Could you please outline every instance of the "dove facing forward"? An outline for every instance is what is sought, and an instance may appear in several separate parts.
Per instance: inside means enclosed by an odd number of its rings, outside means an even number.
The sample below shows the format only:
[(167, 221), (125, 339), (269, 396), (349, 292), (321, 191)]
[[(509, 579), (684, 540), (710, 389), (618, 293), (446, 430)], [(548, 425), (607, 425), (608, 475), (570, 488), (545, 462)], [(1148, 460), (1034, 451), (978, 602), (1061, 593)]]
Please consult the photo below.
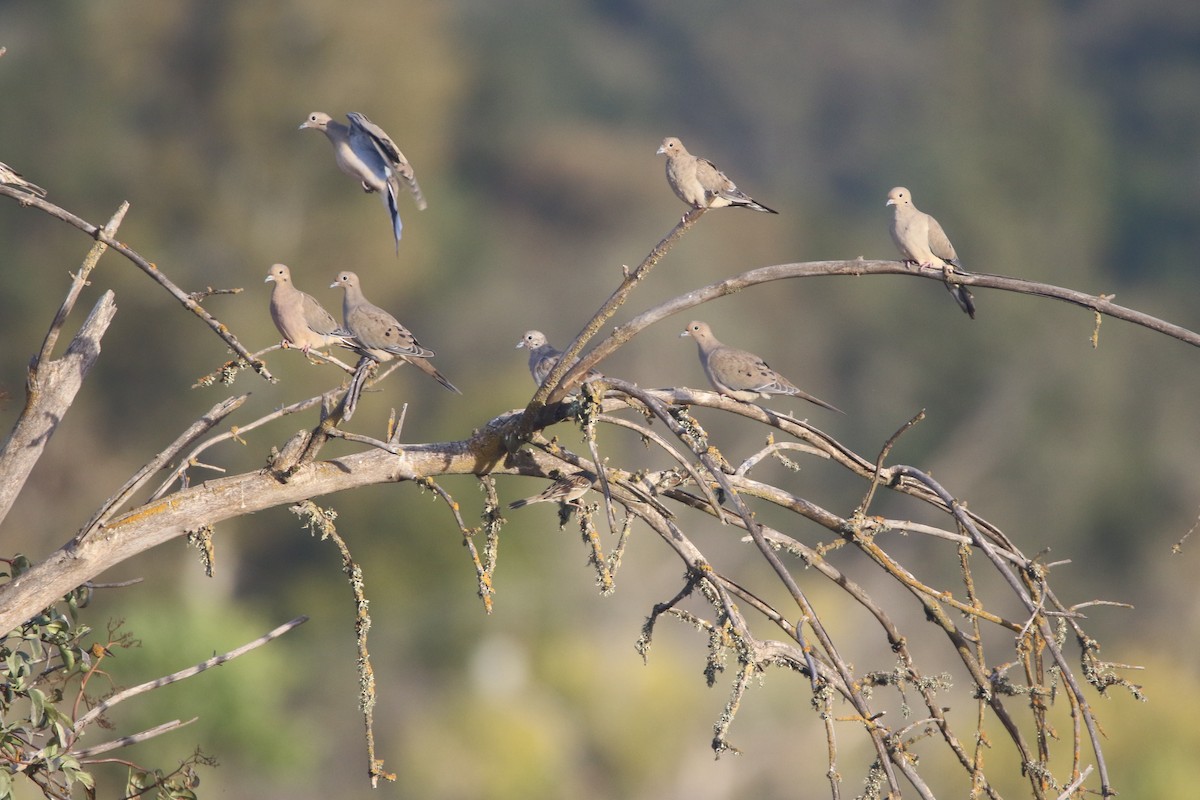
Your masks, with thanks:
[[(938, 221), (932, 216), (917, 209), (913, 203), (911, 194), (905, 187), (895, 187), (889, 192), (886, 206), (893, 206), (893, 218), (890, 230), (891, 237), (905, 260), (925, 268), (940, 267), (946, 275), (961, 267), (954, 248)], [(973, 296), (967, 287), (947, 280), (945, 286), (965, 313), (974, 319), (976, 310), (973, 301)]]
[(364, 296), (358, 276), (353, 271), (340, 272), (330, 288), (342, 287), (345, 291), (343, 305), (343, 327), (340, 332), (348, 334), (352, 339), (349, 346), (361, 354), (378, 362), (384, 362), (398, 357), (413, 365), (437, 381), (448, 390), (461, 394), (459, 390), (451, 383), (427, 360), (436, 354), (421, 345), (412, 333), (390, 314), (381, 308), (369, 302)]
[(0, 161), (0, 184), (13, 186), (37, 197), (44, 197), (48, 194), (45, 189), (27, 180), (20, 174), (4, 163)]
[(509, 509), (518, 509), (530, 504), (541, 502), (561, 502), (570, 505), (578, 505), (576, 501), (592, 488), (592, 478), (585, 473), (580, 472), (569, 476), (561, 477), (537, 495), (514, 501), (509, 504)]
[(675, 194), (685, 203), (695, 208), (718, 208), (734, 206), (774, 214), (778, 212), (756, 201), (737, 188), (735, 184), (709, 160), (691, 155), (677, 137), (666, 137), (656, 153), (667, 155), (666, 170), (667, 180)]
[[(536, 385), (540, 387), (549, 375), (557, 365), (562, 355), (561, 351), (549, 344), (545, 336), (541, 331), (531, 330), (524, 333), (521, 339), (517, 342), (515, 349), (525, 348), (529, 350), (529, 370)], [(590, 380), (601, 375), (593, 369), (588, 371), (586, 378)], [(572, 367), (578, 360), (577, 357), (572, 363)]]
[(322, 131), (332, 144), (337, 165), (345, 173), (358, 180), (366, 193), (379, 192), (390, 217), (397, 251), (403, 227), (398, 207), (401, 180), (405, 183), (413, 196), (419, 210), (424, 210), (427, 206), (411, 165), (387, 133), (361, 113), (351, 112), (347, 114), (350, 124), (344, 125), (323, 112), (312, 112), (299, 129), (309, 128)]
[(701, 365), (710, 382), (718, 392), (744, 402), (750, 402), (759, 397), (767, 397), (771, 395), (793, 395), (838, 413), (844, 413), (832, 405), (804, 392), (771, 368), (758, 355), (722, 344), (713, 334), (708, 324), (700, 321), (691, 321), (681, 336), (691, 336), (697, 343)]
[(270, 314), (275, 325), (283, 337), (284, 346), (298, 347), (307, 355), (310, 349), (332, 345), (349, 346), (349, 340), (344, 336), (337, 334), (339, 327), (334, 318), (310, 295), (296, 288), (292, 281), (289, 268), (285, 264), (277, 263), (272, 266), (264, 282), (274, 282), (269, 305)]

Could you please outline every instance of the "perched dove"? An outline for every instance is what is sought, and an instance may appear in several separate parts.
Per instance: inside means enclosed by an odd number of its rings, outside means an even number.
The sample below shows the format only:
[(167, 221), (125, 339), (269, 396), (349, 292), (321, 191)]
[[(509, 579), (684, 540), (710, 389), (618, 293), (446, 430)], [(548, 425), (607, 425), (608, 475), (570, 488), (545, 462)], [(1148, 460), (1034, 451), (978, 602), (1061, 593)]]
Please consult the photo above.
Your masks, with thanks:
[[(541, 386), (560, 360), (563, 352), (550, 345), (542, 332), (535, 330), (526, 331), (516, 345), (515, 349), (527, 348), (529, 352), (529, 367), (531, 375), (536, 385)], [(588, 381), (601, 375), (594, 370), (588, 370), (587, 377)]]
[(399, 357), (412, 364), (436, 380), (448, 390), (461, 394), (459, 390), (427, 361), (436, 353), (420, 345), (411, 332), (386, 311), (367, 301), (363, 294), (358, 276), (354, 272), (342, 271), (330, 288), (342, 287), (345, 291), (343, 309), (344, 326), (339, 332), (353, 336), (352, 349), (379, 362), (387, 361)]
[(290, 271), (286, 265), (277, 263), (272, 266), (264, 282), (274, 282), (269, 307), (272, 320), (284, 339), (283, 345), (299, 347), (306, 355), (311, 348), (333, 345), (349, 346), (349, 339), (336, 333), (339, 327), (334, 318), (310, 295), (296, 288), (291, 280)]
[(27, 192), (38, 197), (45, 197), (47, 193), (45, 189), (27, 180), (17, 172), (2, 162), (0, 162), (0, 184), (10, 185)]
[(570, 505), (579, 505), (575, 502), (592, 488), (592, 478), (585, 473), (580, 472), (569, 476), (560, 477), (538, 495), (514, 501), (509, 504), (509, 509), (518, 509), (533, 503), (544, 502), (561, 502)]
[(691, 155), (677, 137), (666, 137), (656, 153), (667, 155), (666, 176), (673, 191), (682, 201), (695, 208), (719, 208), (733, 206), (774, 214), (778, 212), (759, 203), (738, 189), (734, 183), (709, 160)]
[[(937, 220), (930, 215), (917, 209), (913, 203), (911, 194), (905, 187), (895, 187), (889, 193), (886, 205), (893, 207), (893, 219), (890, 229), (891, 236), (901, 253), (905, 261), (917, 264), (924, 268), (937, 267), (947, 274), (961, 267), (954, 248)], [(972, 294), (966, 286), (947, 281), (945, 285), (964, 312), (974, 319), (976, 311)]]
[(342, 124), (323, 112), (312, 112), (299, 129), (310, 128), (323, 131), (333, 146), (337, 165), (343, 172), (360, 181), (365, 192), (379, 192), (391, 219), (397, 250), (402, 233), (402, 223), (398, 208), (401, 180), (405, 183), (412, 194), (419, 210), (424, 210), (427, 206), (411, 165), (385, 131), (358, 112), (348, 112), (349, 126)]
[(844, 413), (832, 405), (804, 392), (772, 369), (759, 357), (752, 353), (722, 344), (713, 334), (708, 324), (700, 321), (692, 321), (680, 336), (690, 336), (697, 342), (701, 364), (710, 382), (718, 392), (744, 402), (750, 402), (759, 397), (767, 397), (771, 395), (793, 395), (839, 413)]

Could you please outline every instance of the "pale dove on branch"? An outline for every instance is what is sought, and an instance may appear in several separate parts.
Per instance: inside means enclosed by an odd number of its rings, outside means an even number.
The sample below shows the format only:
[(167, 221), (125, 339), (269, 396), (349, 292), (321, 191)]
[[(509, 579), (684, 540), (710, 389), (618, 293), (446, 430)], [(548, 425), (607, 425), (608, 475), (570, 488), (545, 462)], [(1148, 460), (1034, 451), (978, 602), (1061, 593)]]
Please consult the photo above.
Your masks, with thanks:
[[(930, 215), (917, 209), (913, 203), (911, 194), (905, 187), (895, 187), (889, 193), (886, 205), (893, 207), (893, 218), (890, 230), (891, 236), (906, 262), (910, 262), (925, 268), (938, 267), (946, 275), (962, 267), (954, 248), (937, 220)], [(974, 319), (976, 310), (973, 301), (973, 296), (967, 287), (947, 280), (945, 285), (964, 312)]]
[(349, 346), (348, 338), (335, 333), (340, 328), (334, 318), (311, 296), (295, 287), (290, 275), (290, 270), (286, 265), (277, 263), (272, 266), (264, 282), (274, 282), (269, 307), (271, 318), (284, 340), (284, 345), (298, 347), (306, 354), (312, 348), (333, 345)]
[(38, 197), (45, 197), (47, 193), (45, 189), (27, 180), (20, 174), (2, 162), (0, 162), (0, 184), (10, 185), (34, 195)]
[[(515, 349), (527, 348), (529, 352), (529, 370), (536, 385), (541, 386), (560, 360), (563, 352), (550, 345), (542, 332), (535, 330), (526, 331), (516, 345)], [(601, 376), (594, 370), (589, 370), (586, 376), (588, 380)], [(572, 365), (578, 361), (577, 357)]]
[(570, 505), (579, 505), (575, 502), (592, 488), (592, 478), (585, 473), (580, 472), (569, 476), (561, 477), (537, 495), (514, 501), (509, 504), (509, 509), (518, 509), (533, 503), (544, 502), (561, 502)]
[(461, 394), (459, 390), (434, 367), (427, 360), (436, 354), (421, 345), (409, 330), (387, 312), (371, 303), (364, 296), (358, 276), (354, 272), (344, 271), (339, 273), (331, 288), (340, 287), (345, 291), (343, 305), (344, 331), (353, 337), (352, 349), (381, 363), (396, 357), (402, 358), (436, 380), (448, 390)]
[(358, 112), (348, 112), (349, 126), (342, 124), (323, 112), (312, 112), (299, 129), (310, 128), (322, 131), (332, 144), (338, 167), (345, 173), (358, 180), (366, 192), (379, 192), (392, 222), (393, 233), (397, 248), (402, 234), (402, 223), (398, 207), (401, 180), (405, 183), (412, 194), (419, 210), (424, 210), (427, 206), (411, 165), (385, 131)]
[(701, 365), (714, 388), (720, 393), (741, 401), (750, 402), (759, 397), (767, 397), (771, 395), (789, 395), (796, 396), (833, 411), (844, 413), (832, 405), (804, 392), (771, 368), (759, 357), (752, 353), (722, 344), (713, 334), (708, 324), (700, 321), (691, 321), (681, 336), (691, 336), (697, 343)]
[(733, 206), (774, 214), (778, 212), (757, 202), (743, 192), (709, 160), (691, 155), (677, 137), (666, 137), (656, 153), (667, 155), (666, 170), (667, 179), (675, 194), (685, 203), (695, 208), (719, 208)]

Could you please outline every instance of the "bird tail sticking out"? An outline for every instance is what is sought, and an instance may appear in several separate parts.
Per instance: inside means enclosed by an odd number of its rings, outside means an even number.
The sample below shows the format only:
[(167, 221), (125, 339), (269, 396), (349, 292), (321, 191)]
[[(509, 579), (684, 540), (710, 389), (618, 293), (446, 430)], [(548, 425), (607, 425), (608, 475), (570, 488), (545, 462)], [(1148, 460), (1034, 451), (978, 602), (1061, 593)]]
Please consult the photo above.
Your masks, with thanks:
[(975, 319), (976, 315), (976, 309), (973, 300), (973, 296), (967, 287), (959, 284), (945, 283), (946, 287), (952, 295), (962, 310), (969, 315), (971, 319)]
[(398, 210), (397, 199), (394, 182), (389, 182), (383, 196), (384, 204), (391, 218), (397, 254), (403, 226), (400, 214)]
[(755, 211), (773, 214), (779, 214), (779, 212), (756, 201), (746, 196), (746, 202), (735, 203), (735, 205)]
[[(969, 289), (964, 285), (946, 281), (945, 285), (960, 307), (971, 319), (975, 319), (976, 315), (976, 309), (973, 300), (973, 296)], [(946, 263), (953, 267), (955, 272), (961, 273), (961, 265), (957, 259), (947, 259)]]
[(404, 181), (412, 195), (418, 209), (424, 211), (427, 207), (427, 202), (415, 177), (410, 170), (406, 173), (401, 173), (400, 178)]
[(461, 396), (462, 392), (447, 379), (425, 358), (410, 358), (409, 361), (426, 374), (433, 378), (445, 388)]

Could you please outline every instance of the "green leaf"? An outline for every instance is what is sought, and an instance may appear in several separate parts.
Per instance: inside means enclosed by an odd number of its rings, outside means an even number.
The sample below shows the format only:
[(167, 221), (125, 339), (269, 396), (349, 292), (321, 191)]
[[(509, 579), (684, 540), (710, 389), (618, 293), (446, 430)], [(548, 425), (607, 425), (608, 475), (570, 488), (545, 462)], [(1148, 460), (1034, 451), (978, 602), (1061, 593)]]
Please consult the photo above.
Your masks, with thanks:
[(45, 697), (43, 692), (37, 689), (30, 689), (28, 694), (31, 704), (31, 708), (30, 719), (34, 726), (38, 728), (44, 727), (46, 723), (46, 714)]

